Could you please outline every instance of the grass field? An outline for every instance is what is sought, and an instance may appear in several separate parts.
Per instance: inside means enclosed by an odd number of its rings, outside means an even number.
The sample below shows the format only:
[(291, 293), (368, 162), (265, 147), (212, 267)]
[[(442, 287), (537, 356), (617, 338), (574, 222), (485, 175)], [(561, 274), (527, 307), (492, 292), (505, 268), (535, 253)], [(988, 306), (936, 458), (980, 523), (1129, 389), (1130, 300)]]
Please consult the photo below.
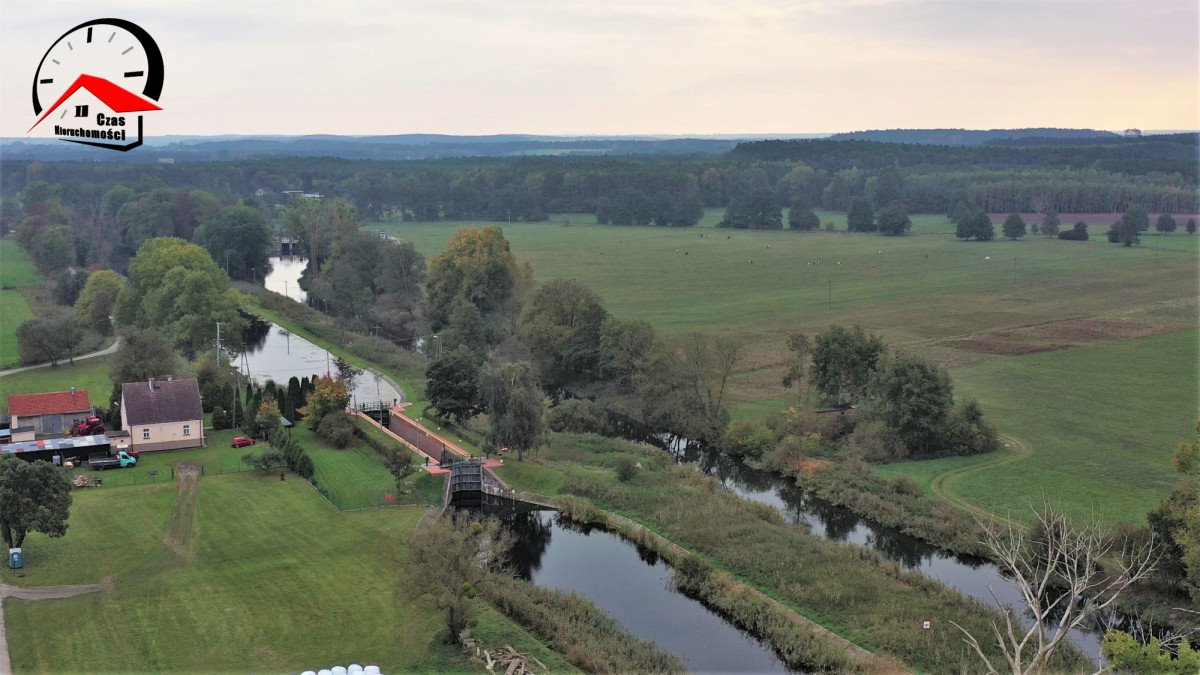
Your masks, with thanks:
[(0, 379), (0, 407), (7, 412), (7, 397), (13, 394), (68, 390), (73, 386), (88, 392), (89, 398), (93, 405), (106, 406), (113, 387), (109, 377), (111, 356), (104, 356), (79, 361), (73, 365), (64, 363), (56, 367), (41, 368), (9, 375)]
[[(1028, 443), (1030, 454), (957, 475), (945, 490), (1003, 514), (1027, 514), (1030, 503), (1041, 504), (1043, 499), (1068, 507), (1076, 517), (1099, 516), (1109, 524), (1122, 519), (1144, 524), (1146, 512), (1157, 506), (1178, 480), (1170, 461), (1179, 443), (1192, 437), (1199, 403), (1196, 388), (1198, 332), (1192, 330), (1117, 342), (1086, 345), (1075, 349), (996, 360), (954, 371), (958, 392), (978, 399), (1003, 432)], [(887, 472), (914, 473), (928, 484), (934, 476), (973, 460), (941, 460), (947, 464), (936, 469), (920, 462), (886, 467)]]
[[(1095, 507), (1109, 519), (1144, 520), (1146, 505), (1157, 503), (1173, 484), (1164, 462), (1196, 412), (1196, 338), (1197, 306), (1197, 236), (1147, 234), (1144, 246), (1127, 249), (1094, 240), (1087, 244), (1035, 237), (1019, 241), (961, 242), (952, 236), (953, 225), (940, 215), (914, 217), (914, 235), (899, 238), (841, 232), (770, 232), (587, 225), (588, 215), (552, 216), (550, 222), (502, 224), (516, 256), (531, 263), (539, 280), (573, 276), (600, 294), (612, 314), (646, 319), (668, 335), (694, 331), (735, 336), (745, 341), (747, 356), (731, 387), (735, 415), (762, 418), (783, 407), (787, 394), (779, 384), (785, 369), (785, 337), (792, 332), (816, 333), (832, 323), (861, 324), (899, 348), (928, 356), (951, 369), (961, 395), (977, 396), (1000, 429), (1021, 436), (1041, 466), (1052, 467), (1063, 451), (1071, 458), (1080, 487), (1062, 492), (1079, 509)], [(974, 504), (1009, 511), (1066, 475), (1050, 473), (1044, 483), (1004, 483), (988, 468), (944, 486)], [(476, 223), (386, 223), (377, 225), (413, 242), (428, 258), (439, 253), (455, 228)], [(1163, 426), (1162, 434), (1147, 434), (1143, 407), (1111, 404), (1132, 397), (1141, 400), (1158, 400), (1160, 418), (1180, 421)], [(1135, 470), (1149, 473), (1122, 486), (1108, 462), (1119, 464), (1133, 451), (1152, 459)], [(1070, 429), (1082, 419), (1096, 422), (1100, 432), (1081, 437)], [(1075, 401), (1045, 381), (1079, 383)], [(844, 214), (820, 212), (821, 220), (844, 230)], [(1143, 354), (1144, 340), (1168, 342), (1173, 348)], [(1134, 363), (1117, 379), (1103, 373)], [(714, 224), (721, 214), (709, 209), (704, 224)], [(1093, 460), (1077, 462), (1084, 444)], [(1020, 463), (1006, 470), (1015, 481)], [(933, 473), (936, 463), (917, 471)]]
[(0, 242), (0, 368), (16, 365), (19, 361), (16, 339), (16, 331), (22, 322), (34, 318), (28, 303), (17, 289), (38, 284), (40, 280), (31, 260), (12, 238), (2, 238)]
[(35, 285), (40, 282), (36, 269), (30, 259), (13, 238), (1, 238), (0, 243), (0, 288), (16, 288)]
[[(441, 643), (441, 617), (397, 585), (399, 562), (423, 507), (405, 507), (340, 514), (305, 482), (251, 474), (200, 477), (194, 492), (166, 484), (76, 492), (68, 536), (57, 540), (34, 534), (27, 539), (24, 578), (3, 570), (0, 580), (34, 586), (114, 580), (114, 590), (67, 600), (5, 603), (9, 647), (17, 672), (140, 671), (242, 671), (291, 672), (354, 663), (380, 665), (385, 672), (471, 670), (458, 649)], [(481, 635), (532, 653), (555, 671), (573, 669), (529, 634), (495, 612), (481, 606)]]
[(0, 324), (0, 368), (16, 366), (20, 361), (17, 343), (16, 332), (20, 325), (27, 320), (34, 318), (27, 301), (18, 290), (2, 289), (0, 293)]

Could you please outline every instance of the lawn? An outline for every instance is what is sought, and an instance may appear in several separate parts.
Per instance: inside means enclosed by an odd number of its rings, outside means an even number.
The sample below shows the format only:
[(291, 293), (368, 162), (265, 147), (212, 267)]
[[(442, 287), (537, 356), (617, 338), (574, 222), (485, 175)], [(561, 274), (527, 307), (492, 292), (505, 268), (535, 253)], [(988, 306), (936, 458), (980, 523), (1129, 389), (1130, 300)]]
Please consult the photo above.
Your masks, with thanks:
[[(950, 494), (999, 513), (1025, 515), (1031, 503), (1040, 505), (1044, 499), (1063, 506), (1078, 518), (1094, 514), (1110, 524), (1120, 520), (1145, 523), (1145, 514), (1168, 495), (1178, 480), (1170, 462), (1179, 443), (1193, 437), (1199, 403), (1196, 385), (1198, 332), (1191, 330), (1129, 340), (1090, 344), (1068, 350), (997, 359), (953, 371), (958, 395), (977, 398), (1002, 431), (1028, 445), (1028, 455), (1009, 451), (1001, 462), (990, 458), (953, 459), (884, 466), (885, 473), (906, 473), (928, 485), (947, 472), (956, 474), (943, 486)], [(976, 470), (960, 471), (977, 464)]]
[(77, 361), (74, 365), (65, 362), (56, 367), (49, 367), (21, 372), (0, 378), (0, 408), (7, 412), (7, 397), (12, 394), (32, 393), (69, 390), (73, 386), (82, 390), (86, 390), (93, 405), (107, 406), (113, 386), (109, 377), (111, 356), (104, 356)]
[(15, 289), (39, 284), (40, 280), (32, 262), (13, 238), (2, 238), (0, 242), (0, 318), (0, 368), (13, 366), (19, 363), (16, 339), (16, 330), (24, 321), (34, 318), (26, 299)]
[(314, 479), (329, 491), (331, 500), (341, 509), (349, 510), (383, 506), (389, 504), (385, 497), (390, 494), (395, 499), (405, 500), (404, 495), (398, 495), (396, 483), (377, 452), (364, 442), (356, 442), (344, 449), (336, 449), (301, 425), (291, 432), (313, 459), (315, 470)]
[(34, 318), (27, 301), (19, 291), (15, 290), (3, 289), (0, 293), (0, 324), (0, 368), (17, 366), (20, 362), (16, 334), (17, 330), (22, 323), (30, 319)]
[(6, 289), (37, 285), (41, 281), (32, 261), (24, 251), (13, 238), (0, 238), (0, 288)]
[[(193, 499), (171, 484), (76, 492), (68, 536), (57, 540), (34, 534), (27, 539), (25, 577), (18, 579), (6, 569), (0, 579), (31, 585), (92, 582), (108, 576), (115, 580), (114, 590), (67, 600), (5, 603), (8, 640), (15, 670), (47, 672), (101, 671), (292, 672), (353, 663), (380, 665), (385, 672), (472, 670), (457, 648), (441, 643), (441, 616), (398, 586), (398, 566), (422, 506), (339, 513), (302, 481), (240, 474), (201, 478)], [(480, 631), (492, 640), (529, 651), (556, 671), (571, 668), (517, 625), (482, 607)]]

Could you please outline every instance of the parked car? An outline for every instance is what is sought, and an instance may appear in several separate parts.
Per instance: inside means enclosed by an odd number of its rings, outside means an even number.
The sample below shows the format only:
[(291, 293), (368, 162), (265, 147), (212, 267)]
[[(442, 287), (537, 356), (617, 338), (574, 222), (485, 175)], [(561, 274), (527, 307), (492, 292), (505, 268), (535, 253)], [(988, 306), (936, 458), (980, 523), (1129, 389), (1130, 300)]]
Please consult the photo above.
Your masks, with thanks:
[(256, 443), (256, 439), (242, 436), (234, 437), (230, 447), (237, 448), (251, 446)]

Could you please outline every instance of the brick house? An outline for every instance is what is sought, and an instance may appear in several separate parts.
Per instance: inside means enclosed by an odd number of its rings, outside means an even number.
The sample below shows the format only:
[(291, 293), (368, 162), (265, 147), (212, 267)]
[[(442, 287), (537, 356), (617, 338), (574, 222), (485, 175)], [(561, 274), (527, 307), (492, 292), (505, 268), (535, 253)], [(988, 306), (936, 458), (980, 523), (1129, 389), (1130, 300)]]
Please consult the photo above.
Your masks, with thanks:
[(18, 430), (32, 432), (38, 435), (51, 435), (69, 432), (74, 423), (81, 421), (92, 415), (88, 391), (73, 388), (68, 391), (51, 392), (32, 394), (15, 394), (8, 397), (8, 410), (11, 418), (10, 427), (15, 435)]
[(203, 413), (197, 379), (187, 379), (128, 383), (122, 384), (121, 405), (122, 428), (128, 432), (130, 448), (138, 452), (198, 447), (204, 446)]

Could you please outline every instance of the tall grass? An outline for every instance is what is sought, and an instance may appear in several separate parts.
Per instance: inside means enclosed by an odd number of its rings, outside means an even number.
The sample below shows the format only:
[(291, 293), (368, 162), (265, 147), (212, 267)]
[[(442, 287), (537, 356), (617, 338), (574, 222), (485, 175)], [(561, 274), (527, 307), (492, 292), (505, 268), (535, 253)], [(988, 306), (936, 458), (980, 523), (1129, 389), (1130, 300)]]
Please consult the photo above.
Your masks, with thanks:
[(589, 601), (575, 594), (535, 586), (530, 582), (508, 577), (497, 577), (494, 583), (481, 585), (481, 596), (502, 613), (546, 640), (576, 666), (589, 673), (679, 673), (685, 670), (684, 665), (674, 656), (664, 651), (652, 642), (639, 639), (629, 633), (617, 622)]

